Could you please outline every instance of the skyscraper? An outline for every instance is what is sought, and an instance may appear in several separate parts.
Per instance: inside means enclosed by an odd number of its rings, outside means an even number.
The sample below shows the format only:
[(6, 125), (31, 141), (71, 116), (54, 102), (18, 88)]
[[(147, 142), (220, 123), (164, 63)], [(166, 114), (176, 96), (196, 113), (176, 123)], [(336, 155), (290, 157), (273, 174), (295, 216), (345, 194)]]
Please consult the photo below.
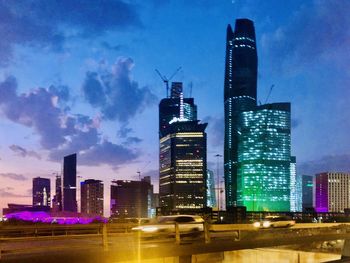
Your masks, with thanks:
[(258, 63), (255, 38), (255, 31), (253, 21), (246, 19), (237, 19), (234, 32), (229, 24), (227, 28), (226, 53), (224, 91), (225, 130), (224, 155), (224, 164), (226, 199), (226, 206), (233, 206), (237, 205), (237, 193), (238, 151), (238, 137), (240, 133), (240, 126), (238, 120), (241, 112), (252, 109), (256, 106), (257, 92), (257, 65)]
[(162, 99), (159, 105), (159, 136), (160, 138), (164, 136), (164, 132), (169, 126), (171, 121), (180, 118), (180, 109), (183, 113), (183, 118), (190, 121), (197, 120), (197, 107), (194, 103), (194, 98), (183, 98), (183, 91), (181, 82), (173, 82), (171, 88), (171, 97)]
[(234, 32), (229, 24), (227, 31), (226, 56), (224, 91), (225, 125), (224, 161), (226, 204), (227, 209), (236, 206), (245, 206), (248, 211), (290, 211), (290, 182), (292, 171), (290, 124), (290, 103), (274, 103), (262, 105), (257, 105), (257, 74), (258, 64), (254, 26), (252, 21), (247, 19), (237, 19)]
[(60, 175), (56, 175), (55, 186), (55, 195), (53, 199), (53, 211), (58, 212), (58, 211), (62, 211), (62, 176)]
[(216, 197), (214, 172), (213, 171), (208, 169), (207, 172), (207, 181), (206, 185), (207, 189), (207, 206), (213, 208), (217, 206)]
[(90, 215), (99, 215), (103, 216), (103, 197), (104, 189), (102, 181), (99, 180), (89, 179), (82, 182), (81, 183), (81, 212)]
[(76, 174), (77, 156), (76, 154), (72, 154), (64, 157), (63, 172), (63, 200), (62, 210), (64, 211), (77, 212), (76, 190)]
[(120, 180), (112, 181), (111, 188), (111, 203), (110, 209), (112, 217), (123, 218), (136, 217), (134, 218), (148, 217), (151, 210), (152, 203), (153, 187), (147, 178), (140, 181), (136, 181)]
[(33, 185), (32, 192), (33, 202), (33, 206), (44, 206), (49, 207), (51, 206), (51, 202), (50, 179), (46, 178), (36, 177), (37, 178), (33, 178)]
[(313, 176), (309, 175), (303, 175), (302, 178), (302, 211), (306, 211), (313, 207), (313, 184), (314, 186), (313, 180)]
[(238, 146), (238, 176), (237, 203), (247, 207), (247, 211), (290, 211), (290, 205), (291, 150), (290, 139), (290, 103), (275, 103), (258, 106), (255, 110), (245, 111), (240, 114), (240, 129), (241, 133), (238, 137), (239, 141)]
[(197, 119), (197, 108), (194, 102), (193, 98), (184, 98), (179, 83), (172, 86), (171, 98), (162, 99), (159, 106), (160, 163), (159, 204), (163, 214), (182, 212), (198, 212), (206, 207), (206, 174), (207, 170), (206, 149), (206, 136), (205, 129), (207, 124), (201, 124)]
[(350, 207), (350, 173), (334, 172), (323, 172), (315, 175), (314, 184), (314, 207), (317, 212), (344, 212), (345, 209)]

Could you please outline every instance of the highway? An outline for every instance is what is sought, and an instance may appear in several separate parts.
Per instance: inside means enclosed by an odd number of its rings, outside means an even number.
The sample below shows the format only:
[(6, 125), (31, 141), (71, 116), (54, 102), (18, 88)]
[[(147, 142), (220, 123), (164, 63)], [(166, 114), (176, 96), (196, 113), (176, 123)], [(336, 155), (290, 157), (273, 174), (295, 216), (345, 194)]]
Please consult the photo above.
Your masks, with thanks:
[(102, 225), (50, 226), (39, 226), (35, 229), (31, 226), (8, 228), (0, 227), (0, 238), (1, 258), (2, 262), (47, 262), (48, 256), (51, 262), (116, 262), (125, 260), (183, 256), (197, 254), (244, 249), (267, 247), (341, 239), (350, 239), (350, 224), (324, 223), (320, 224), (298, 224), (292, 228), (274, 229), (255, 229), (250, 225), (210, 225), (209, 236), (194, 237), (181, 237), (179, 241), (174, 238), (157, 238), (145, 239), (141, 238), (135, 233), (129, 232), (130, 226), (125, 225), (107, 224), (104, 229)]

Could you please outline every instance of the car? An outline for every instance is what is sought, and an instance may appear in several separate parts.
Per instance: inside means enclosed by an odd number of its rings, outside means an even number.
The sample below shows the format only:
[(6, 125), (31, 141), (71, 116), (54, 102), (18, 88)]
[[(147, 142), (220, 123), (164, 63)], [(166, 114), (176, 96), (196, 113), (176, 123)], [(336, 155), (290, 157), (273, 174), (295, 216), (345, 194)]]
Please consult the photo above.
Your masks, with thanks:
[(262, 221), (258, 221), (253, 223), (253, 226), (256, 228), (269, 228), (286, 227), (290, 227), (295, 225), (295, 221), (289, 217), (287, 216), (266, 216)]
[(140, 233), (143, 237), (162, 236), (175, 236), (175, 226), (178, 222), (179, 231), (181, 235), (197, 235), (203, 232), (204, 226), (203, 227), (204, 222), (203, 218), (199, 216), (195, 215), (172, 215), (170, 216), (161, 216), (157, 218), (156, 223), (140, 225), (140, 226), (132, 228), (132, 231)]

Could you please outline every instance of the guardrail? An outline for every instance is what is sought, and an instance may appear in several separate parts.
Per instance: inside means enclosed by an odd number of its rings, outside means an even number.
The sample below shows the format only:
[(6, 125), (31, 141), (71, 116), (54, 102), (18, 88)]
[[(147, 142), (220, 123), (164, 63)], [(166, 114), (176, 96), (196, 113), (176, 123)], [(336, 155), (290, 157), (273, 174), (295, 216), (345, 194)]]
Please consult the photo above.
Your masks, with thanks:
[[(140, 242), (137, 235), (131, 235), (131, 228), (137, 224), (123, 224), (109, 223), (107, 224), (73, 225), (68, 226), (56, 225), (0, 226), (0, 258), (6, 255), (26, 253), (26, 252), (35, 253), (45, 251), (56, 251), (60, 249), (81, 249), (82, 245), (85, 249), (100, 249), (103, 251), (114, 251), (117, 247), (115, 242)], [(276, 229), (272, 231), (254, 229), (248, 225), (212, 225), (207, 223), (203, 223), (203, 232), (200, 238), (202, 242), (198, 242), (198, 238), (193, 242), (183, 236), (181, 230), (181, 224), (175, 222), (174, 227), (174, 232), (171, 238), (167, 240), (169, 246), (184, 247), (175, 245), (180, 244), (199, 245), (207, 249), (211, 247), (216, 247), (219, 243), (221, 249), (229, 249), (220, 244), (230, 244), (231, 248), (241, 249), (252, 241), (257, 244), (257, 247), (269, 244), (275, 240), (285, 245), (290, 238), (294, 242), (315, 237), (315, 240), (322, 240), (323, 236), (330, 236), (338, 238), (347, 238), (350, 234), (350, 229), (349, 225), (321, 224), (326, 227), (300, 228), (292, 228)], [(163, 242), (155, 238), (152, 242)], [(84, 239), (83, 246), (80, 241)]]
[[(130, 234), (133, 227), (138, 226), (137, 224), (123, 223), (109, 223), (105, 224), (73, 225), (42, 225), (38, 224), (28, 225), (0, 225), (0, 258), (1, 260), (1, 255), (5, 250), (3, 244), (13, 242), (11, 243), (16, 243), (16, 249), (11, 250), (13, 253), (20, 252), (24, 249), (18, 248), (17, 244), (23, 244), (30, 243), (34, 241), (38, 241), (61, 240), (73, 238), (75, 239), (94, 238), (97, 240), (97, 245), (102, 246), (104, 251), (108, 251), (110, 244), (109, 239), (126, 233)], [(211, 232), (218, 231), (223, 231), (223, 227), (218, 228), (206, 222), (202, 223), (183, 223), (184, 225), (195, 224), (193, 225), (203, 224), (203, 231), (200, 238), (207, 244), (212, 241)], [(169, 236), (169, 241), (173, 240), (174, 243), (179, 244), (184, 240), (184, 234), (181, 230), (182, 223), (174, 223), (173, 228), (174, 232)], [(236, 230), (233, 236), (235, 240), (239, 240), (240, 231)], [(35, 243), (32, 243), (32, 248), (35, 248)], [(228, 231), (232, 229), (225, 229)]]

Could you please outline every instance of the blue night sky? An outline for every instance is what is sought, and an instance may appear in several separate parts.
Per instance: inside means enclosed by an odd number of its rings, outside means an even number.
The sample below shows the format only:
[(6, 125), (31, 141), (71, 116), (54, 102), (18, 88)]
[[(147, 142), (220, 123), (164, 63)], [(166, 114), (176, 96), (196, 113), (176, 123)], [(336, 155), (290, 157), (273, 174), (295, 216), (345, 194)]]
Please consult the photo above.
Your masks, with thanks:
[(0, 0), (0, 209), (8, 203), (31, 203), (32, 178), (38, 176), (50, 178), (54, 190), (54, 174), (61, 172), (63, 155), (78, 152), (78, 181), (92, 178), (103, 180), (105, 184), (105, 215), (109, 214), (109, 187), (112, 179), (138, 179), (137, 170), (142, 176), (149, 175), (158, 191), (158, 103), (166, 94), (164, 84), (156, 73), (155, 68), (168, 77), (179, 67), (183, 67), (173, 80), (184, 82), (184, 97), (189, 96), (191, 91), (197, 105), (199, 119), (208, 123), (208, 167), (216, 171), (215, 153), (223, 154), (223, 92), (226, 31), (227, 24), (234, 24), (236, 18), (249, 18), (255, 22), (259, 61), (258, 98), (264, 104), (272, 84), (274, 87), (268, 102), (292, 102), (292, 153), (297, 156), (298, 174), (310, 174), (328, 170), (350, 172), (349, 118), (350, 114), (350, 15), (350, 1), (344, 0), (285, 1), (245, 0), (193, 0), (189, 1), (143, 0), (134, 1), (108, 0), (99, 1), (45, 0), (12, 1)]

